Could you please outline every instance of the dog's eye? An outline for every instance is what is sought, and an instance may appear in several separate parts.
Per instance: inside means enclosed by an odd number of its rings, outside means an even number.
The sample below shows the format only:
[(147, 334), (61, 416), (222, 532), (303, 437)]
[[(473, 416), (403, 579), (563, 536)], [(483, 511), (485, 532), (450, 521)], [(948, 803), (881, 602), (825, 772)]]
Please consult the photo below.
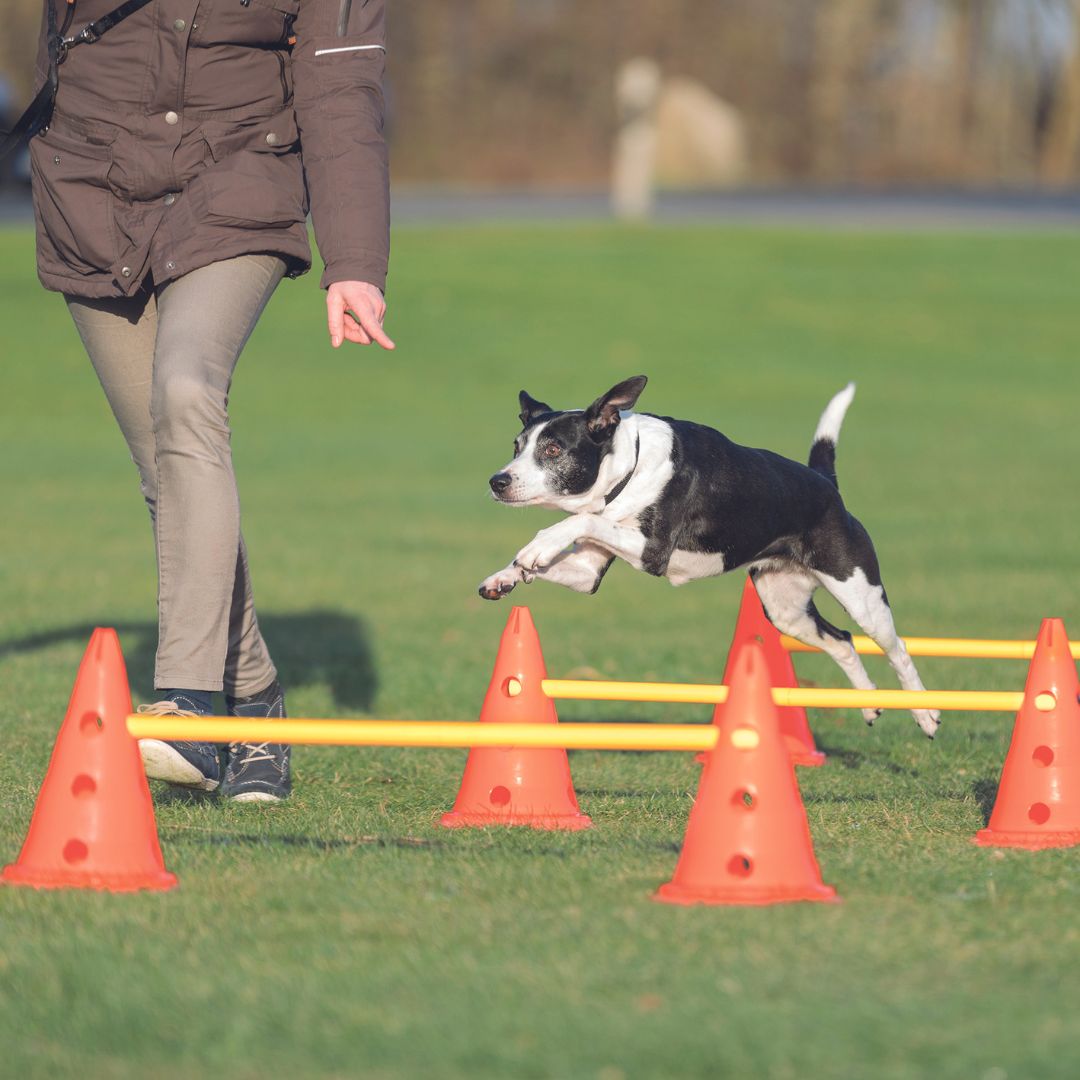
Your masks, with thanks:
[(543, 452), (546, 457), (553, 458), (557, 457), (562, 453), (562, 449), (558, 444), (550, 443), (545, 447)]

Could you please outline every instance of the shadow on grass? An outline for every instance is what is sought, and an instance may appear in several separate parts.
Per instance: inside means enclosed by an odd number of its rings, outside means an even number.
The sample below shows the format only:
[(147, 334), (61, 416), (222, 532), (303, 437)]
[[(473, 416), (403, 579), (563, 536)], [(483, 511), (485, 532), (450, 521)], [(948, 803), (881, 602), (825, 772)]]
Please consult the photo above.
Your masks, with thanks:
[(416, 837), (390, 837), (370, 835), (330, 838), (323, 838), (289, 834), (255, 834), (223, 832), (203, 832), (197, 833), (184, 829), (166, 828), (161, 829), (161, 837), (171, 842), (185, 842), (214, 847), (239, 847), (262, 848), (279, 846), (323, 851), (346, 850), (364, 847), (392, 848), (429, 848), (446, 846), (444, 840)]
[[(363, 620), (353, 615), (329, 610), (316, 610), (295, 614), (259, 614), (259, 624), (286, 690), (302, 686), (328, 685), (336, 705), (363, 712), (371, 707), (377, 690), (377, 678), (369, 630)], [(153, 698), (153, 670), (158, 626), (152, 622), (117, 623), (114, 628), (127, 640), (125, 657), (130, 680), (137, 697)], [(59, 644), (77, 643), (85, 645), (95, 628), (94, 624), (84, 623), (0, 643), (0, 657), (44, 650)]]
[(920, 775), (918, 770), (900, 765), (881, 756), (876, 755), (872, 757), (860, 751), (830, 746), (819, 742), (816, 747), (827, 756), (827, 763), (838, 763), (847, 769), (858, 769), (865, 765), (869, 765), (894, 775), (902, 775), (912, 777)]
[(976, 780), (972, 786), (972, 792), (979, 805), (985, 827), (988, 823), (996, 800), (998, 789), (998, 778), (994, 777)]

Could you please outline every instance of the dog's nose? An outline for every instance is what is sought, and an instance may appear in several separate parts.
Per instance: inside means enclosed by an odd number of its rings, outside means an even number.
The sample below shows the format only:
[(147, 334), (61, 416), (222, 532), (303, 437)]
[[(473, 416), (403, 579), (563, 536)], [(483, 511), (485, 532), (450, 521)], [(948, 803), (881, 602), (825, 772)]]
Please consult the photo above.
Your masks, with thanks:
[(492, 491), (497, 495), (506, 491), (512, 483), (512, 476), (507, 472), (500, 472), (491, 477), (489, 484)]

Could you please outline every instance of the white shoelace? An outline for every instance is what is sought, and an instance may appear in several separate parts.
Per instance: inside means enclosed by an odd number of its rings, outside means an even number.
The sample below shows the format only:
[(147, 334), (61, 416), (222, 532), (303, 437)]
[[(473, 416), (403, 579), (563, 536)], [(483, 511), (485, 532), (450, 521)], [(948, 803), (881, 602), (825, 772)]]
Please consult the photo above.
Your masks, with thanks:
[(239, 749), (243, 749), (247, 751), (242, 763), (246, 765), (257, 761), (274, 761), (274, 756), (269, 750), (269, 744), (265, 742), (261, 744), (241, 743), (229, 743), (230, 754), (236, 754)]
[(155, 716), (174, 716), (188, 718), (201, 718), (199, 713), (179, 708), (174, 702), (166, 700), (138, 706), (137, 713)]

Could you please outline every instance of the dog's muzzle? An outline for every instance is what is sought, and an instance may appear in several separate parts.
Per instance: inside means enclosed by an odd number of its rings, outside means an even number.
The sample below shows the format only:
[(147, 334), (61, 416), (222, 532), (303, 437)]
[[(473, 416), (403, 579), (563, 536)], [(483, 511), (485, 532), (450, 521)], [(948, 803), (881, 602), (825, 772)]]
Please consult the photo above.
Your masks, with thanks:
[(513, 482), (511, 475), (507, 472), (500, 472), (491, 477), (489, 481), (489, 485), (494, 495), (499, 496), (506, 492)]

